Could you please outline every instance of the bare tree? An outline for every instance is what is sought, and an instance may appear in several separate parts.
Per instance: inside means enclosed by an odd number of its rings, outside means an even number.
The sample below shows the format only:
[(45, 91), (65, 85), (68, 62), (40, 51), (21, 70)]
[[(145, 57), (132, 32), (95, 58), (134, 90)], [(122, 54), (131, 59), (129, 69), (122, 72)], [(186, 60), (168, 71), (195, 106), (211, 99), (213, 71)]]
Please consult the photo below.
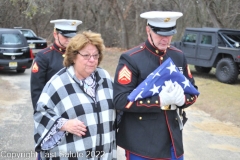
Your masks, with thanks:
[(120, 8), (120, 5), (119, 5), (117, 0), (109, 0), (109, 4), (110, 3), (112, 7), (115, 12), (116, 15), (119, 20), (120, 24), (118, 25), (120, 25), (120, 29), (121, 37), (120, 42), (121, 48), (129, 48), (128, 45), (127, 31), (126, 28), (124, 18), (123, 11), (122, 13), (123, 8)]
[(177, 33), (172, 40), (179, 40), (182, 36), (183, 32), (186, 27), (212, 27), (231, 28), (238, 29), (240, 26), (240, 14), (239, 10), (240, 4), (238, 0), (228, 0), (224, 1), (216, 0), (195, 0), (191, 1), (187, 0), (111, 0), (31, 0), (1, 0), (0, 7), (1, 7), (0, 14), (0, 23), (1, 27), (12, 28), (16, 26), (20, 26), (34, 30), (40, 36), (51, 39), (52, 35), (53, 25), (49, 23), (50, 20), (57, 19), (78, 19), (83, 21), (83, 24), (79, 26), (79, 30), (90, 30), (101, 33), (105, 41), (106, 46), (113, 47), (130, 48), (146, 40), (146, 34), (145, 29), (146, 23), (145, 19), (140, 18), (140, 14), (144, 12), (153, 10), (172, 11), (179, 11), (183, 13), (183, 17), (178, 19), (177, 28)]

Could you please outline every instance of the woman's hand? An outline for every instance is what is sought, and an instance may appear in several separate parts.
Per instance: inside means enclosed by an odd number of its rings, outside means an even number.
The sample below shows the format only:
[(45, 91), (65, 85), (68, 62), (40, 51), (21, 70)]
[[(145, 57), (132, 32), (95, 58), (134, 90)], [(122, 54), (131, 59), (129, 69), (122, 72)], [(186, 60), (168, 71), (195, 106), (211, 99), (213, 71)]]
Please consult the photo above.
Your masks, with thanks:
[(71, 119), (66, 122), (62, 127), (61, 129), (62, 131), (66, 131), (70, 133), (74, 134), (78, 136), (84, 136), (86, 131), (87, 131), (86, 127), (83, 122), (82, 122), (75, 118), (76, 119)]

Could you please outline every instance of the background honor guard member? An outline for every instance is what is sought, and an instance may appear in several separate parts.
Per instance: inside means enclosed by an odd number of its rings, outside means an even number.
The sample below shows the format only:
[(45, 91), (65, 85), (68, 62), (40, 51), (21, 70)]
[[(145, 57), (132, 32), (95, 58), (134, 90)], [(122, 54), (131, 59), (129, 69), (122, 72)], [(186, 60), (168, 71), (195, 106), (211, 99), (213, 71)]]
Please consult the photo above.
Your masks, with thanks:
[(117, 134), (117, 145), (125, 149), (127, 159), (132, 160), (136, 159), (140, 160), (159, 159), (174, 159), (182, 160), (184, 152), (183, 147), (182, 128), (179, 122), (179, 116), (176, 109), (178, 108), (182, 109), (190, 106), (196, 101), (197, 95), (184, 94), (183, 89), (178, 82), (173, 82), (169, 81), (163, 82), (162, 89), (157, 95), (130, 102), (127, 98), (129, 94), (157, 68), (166, 60), (170, 57), (176, 66), (197, 90), (194, 80), (188, 67), (186, 59), (182, 51), (170, 45), (173, 35), (177, 32), (176, 27), (176, 20), (183, 15), (179, 12), (155, 11), (141, 13), (140, 17), (147, 19), (146, 34), (147, 32), (147, 40), (143, 43), (136, 47), (127, 51), (121, 55), (115, 74), (113, 91), (114, 97), (114, 104), (117, 110), (123, 112)]
[(35, 60), (32, 66), (31, 80), (30, 81), (31, 95), (32, 103), (34, 111), (35, 111), (36, 105), (37, 102), (42, 91), (42, 90), (47, 82), (52, 76), (62, 68), (63, 68), (63, 61), (65, 50), (69, 42), (70, 38), (71, 38), (76, 35), (77, 30), (77, 26), (83, 22), (79, 20), (77, 20), (58, 19), (60, 20), (53, 20), (49, 22), (55, 24), (53, 34), (55, 40), (54, 41), (53, 45), (44, 49), (37, 53)]

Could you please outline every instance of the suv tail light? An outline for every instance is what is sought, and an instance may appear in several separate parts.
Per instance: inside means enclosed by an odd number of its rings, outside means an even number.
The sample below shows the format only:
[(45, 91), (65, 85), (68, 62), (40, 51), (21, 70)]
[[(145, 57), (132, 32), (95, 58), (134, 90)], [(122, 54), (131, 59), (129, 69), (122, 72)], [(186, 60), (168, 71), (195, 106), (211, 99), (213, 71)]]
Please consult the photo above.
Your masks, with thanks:
[(31, 59), (34, 59), (34, 55), (32, 49), (30, 49), (30, 55)]

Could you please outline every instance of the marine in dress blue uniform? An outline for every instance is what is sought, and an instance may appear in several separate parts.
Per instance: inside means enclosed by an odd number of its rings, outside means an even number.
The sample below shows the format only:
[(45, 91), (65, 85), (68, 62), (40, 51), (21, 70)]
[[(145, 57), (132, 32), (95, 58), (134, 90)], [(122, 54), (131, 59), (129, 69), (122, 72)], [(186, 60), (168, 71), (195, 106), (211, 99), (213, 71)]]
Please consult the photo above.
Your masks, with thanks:
[(59, 20), (53, 20), (49, 22), (54, 24), (54, 36), (55, 40), (53, 44), (53, 45), (44, 49), (37, 53), (37, 54), (33, 63), (31, 71), (31, 78), (30, 82), (31, 94), (33, 108), (35, 111), (36, 105), (36, 104), (43, 89), (45, 85), (55, 73), (57, 73), (62, 67), (63, 69), (63, 60), (66, 47), (67, 43), (63, 43), (63, 39), (68, 39), (76, 35), (77, 30), (77, 26), (82, 23), (82, 21), (76, 20), (57, 19)]
[(189, 69), (186, 59), (182, 51), (172, 46), (168, 45), (165, 50), (160, 50), (154, 42), (153, 33), (164, 37), (171, 36), (176, 33), (176, 20), (183, 15), (179, 12), (147, 12), (140, 15), (142, 18), (146, 18), (148, 20), (147, 25), (151, 31), (148, 36), (148, 39), (143, 43), (127, 51), (121, 55), (116, 71), (114, 81), (113, 95), (114, 97), (114, 104), (116, 108), (122, 115), (117, 134), (117, 145), (125, 149), (127, 160), (165, 159), (183, 159), (184, 152), (183, 147), (182, 131), (180, 128), (178, 120), (178, 114), (176, 110), (172, 110), (171, 106), (176, 106), (181, 109), (181, 110), (190, 106), (196, 101), (197, 97), (196, 95), (189, 95), (179, 91), (181, 94), (179, 103), (174, 101), (179, 98), (173, 96), (174, 102), (169, 104), (165, 103), (168, 98), (164, 93), (130, 103), (127, 99), (127, 97), (143, 80), (169, 57), (170, 57), (178, 68), (189, 80), (196, 89), (197, 87)]

